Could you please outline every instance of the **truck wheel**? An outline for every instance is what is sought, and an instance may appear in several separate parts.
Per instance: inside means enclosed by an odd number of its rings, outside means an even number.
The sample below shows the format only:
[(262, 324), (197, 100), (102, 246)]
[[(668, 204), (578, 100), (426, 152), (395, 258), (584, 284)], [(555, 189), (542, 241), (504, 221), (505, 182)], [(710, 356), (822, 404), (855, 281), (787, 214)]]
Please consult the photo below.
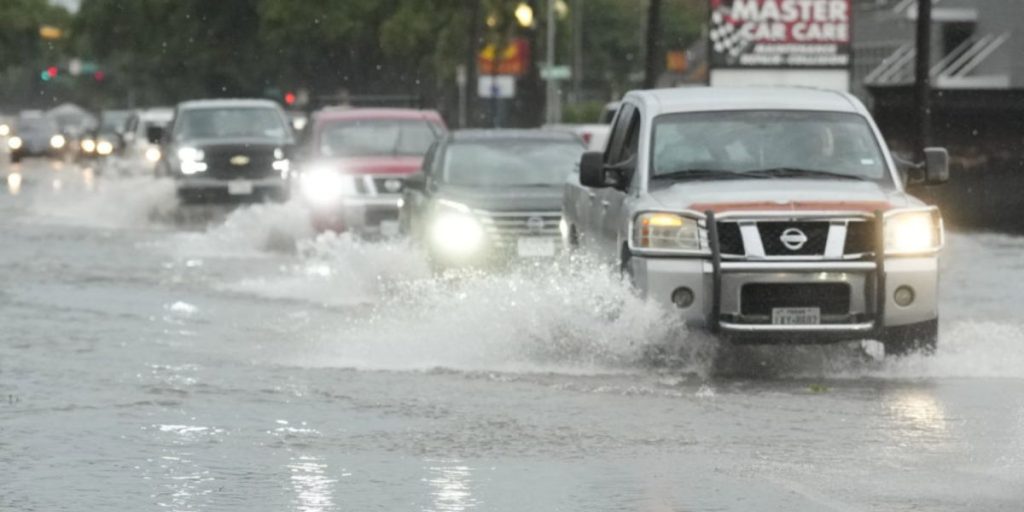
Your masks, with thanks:
[(938, 319), (909, 325), (886, 328), (883, 341), (886, 356), (900, 356), (918, 352), (928, 355), (933, 354), (937, 348), (938, 336)]

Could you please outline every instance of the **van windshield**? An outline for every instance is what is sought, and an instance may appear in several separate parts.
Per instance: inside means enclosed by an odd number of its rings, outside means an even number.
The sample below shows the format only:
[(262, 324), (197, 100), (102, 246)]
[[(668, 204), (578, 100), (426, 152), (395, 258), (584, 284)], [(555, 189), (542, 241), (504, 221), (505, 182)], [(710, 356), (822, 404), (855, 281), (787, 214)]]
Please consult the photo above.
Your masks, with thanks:
[(712, 179), (720, 173), (724, 179), (746, 176), (763, 178), (784, 177), (851, 179), (891, 182), (883, 155), (868, 123), (862, 116), (850, 113), (805, 111), (721, 111), (665, 115), (655, 119), (652, 158), (652, 179), (686, 179), (690, 176)]

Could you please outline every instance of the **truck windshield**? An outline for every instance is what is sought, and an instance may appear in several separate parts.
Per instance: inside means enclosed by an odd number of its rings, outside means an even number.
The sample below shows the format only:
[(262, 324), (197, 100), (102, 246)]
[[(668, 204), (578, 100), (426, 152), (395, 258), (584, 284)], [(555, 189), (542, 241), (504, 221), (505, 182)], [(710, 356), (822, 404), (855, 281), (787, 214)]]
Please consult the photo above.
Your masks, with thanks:
[(518, 186), (549, 186), (562, 184), (573, 170), (584, 149), (579, 143), (571, 141), (529, 141), (498, 140), (491, 142), (467, 142), (450, 145), (446, 153), (444, 163), (444, 182), (456, 185), (483, 187)]
[(423, 156), (438, 137), (438, 132), (425, 120), (380, 120), (334, 121), (326, 125), (320, 138), (320, 152), (325, 156), (350, 157), (408, 156)]
[(721, 111), (665, 115), (655, 119), (652, 158), (652, 178), (666, 180), (686, 179), (691, 176), (697, 179), (713, 179), (719, 171), (724, 179), (734, 179), (746, 175), (759, 178), (858, 179), (885, 182), (890, 180), (883, 155), (870, 127), (862, 116), (849, 113), (805, 111)]

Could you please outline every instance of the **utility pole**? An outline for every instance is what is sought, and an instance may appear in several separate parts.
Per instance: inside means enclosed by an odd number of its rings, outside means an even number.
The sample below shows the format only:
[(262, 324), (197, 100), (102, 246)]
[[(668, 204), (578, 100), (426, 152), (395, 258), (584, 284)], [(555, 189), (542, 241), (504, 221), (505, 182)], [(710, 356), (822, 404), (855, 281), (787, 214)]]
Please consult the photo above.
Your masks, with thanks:
[(464, 128), (473, 124), (475, 100), (468, 98), (475, 90), (478, 78), (477, 73), (477, 53), (479, 49), (479, 26), (480, 0), (464, 0), (465, 11), (468, 15), (467, 28), (468, 39), (464, 61), (467, 91), (465, 107), (462, 113), (466, 119), (466, 124), (459, 126)]
[(584, 10), (585, 0), (575, 0), (571, 13), (573, 21), (572, 33), (573, 37), (572, 87), (573, 95), (573, 101), (577, 103), (582, 102), (583, 56), (583, 32)]
[(656, 87), (657, 81), (659, 50), (661, 0), (649, 0), (647, 18), (645, 53), (644, 80), (644, 88), (649, 89)]
[(917, 134), (916, 149), (918, 157), (923, 159), (923, 149), (931, 144), (931, 84), (930, 80), (931, 54), (931, 14), (932, 0), (917, 0), (916, 41), (915, 82), (915, 119), (917, 123)]
[[(556, 13), (555, 4), (556, 0), (547, 0), (547, 16), (546, 65), (548, 70), (553, 69), (555, 65), (556, 25)], [(558, 122), (560, 108), (558, 94), (558, 83), (549, 77), (546, 82), (546, 100), (547, 110), (546, 121), (553, 124)]]

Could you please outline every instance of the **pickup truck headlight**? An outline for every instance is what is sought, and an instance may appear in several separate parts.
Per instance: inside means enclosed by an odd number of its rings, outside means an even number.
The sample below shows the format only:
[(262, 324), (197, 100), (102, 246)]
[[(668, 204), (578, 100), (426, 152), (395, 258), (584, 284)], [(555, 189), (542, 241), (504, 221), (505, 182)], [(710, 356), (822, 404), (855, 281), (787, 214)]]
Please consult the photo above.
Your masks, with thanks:
[(300, 184), (303, 195), (315, 206), (331, 206), (340, 202), (343, 196), (355, 194), (355, 184), (352, 177), (344, 174), (332, 168), (326, 167), (314, 167), (308, 171), (301, 173)]
[(701, 249), (700, 236), (700, 229), (697, 219), (674, 213), (646, 212), (635, 217), (633, 233), (633, 244), (634, 248), (672, 251), (696, 251)]
[(479, 222), (472, 213), (469, 207), (460, 203), (440, 199), (429, 228), (429, 236), (433, 247), (448, 255), (459, 257), (467, 256), (476, 252), (482, 244), (484, 236), (483, 228)]
[(943, 243), (943, 224), (937, 208), (898, 211), (886, 213), (885, 224), (885, 254), (916, 254), (934, 252), (940, 249)]

